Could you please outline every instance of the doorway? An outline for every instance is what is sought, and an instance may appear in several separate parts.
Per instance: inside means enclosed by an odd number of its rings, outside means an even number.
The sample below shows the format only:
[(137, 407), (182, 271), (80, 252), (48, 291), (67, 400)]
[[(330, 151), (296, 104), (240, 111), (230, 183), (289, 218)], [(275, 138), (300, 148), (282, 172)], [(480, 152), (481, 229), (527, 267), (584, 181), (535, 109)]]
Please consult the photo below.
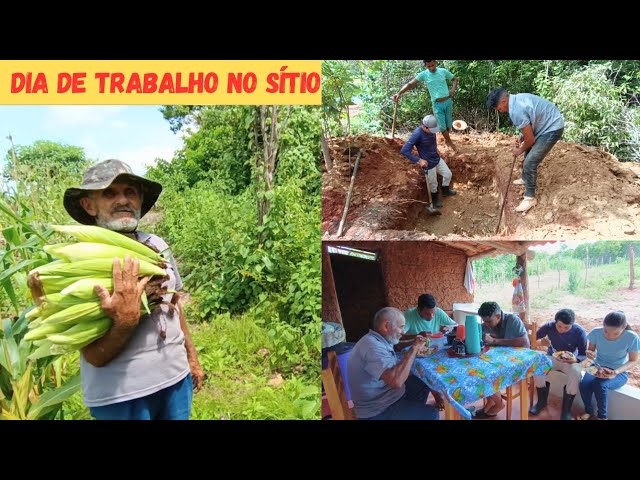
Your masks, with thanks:
[(374, 314), (380, 309), (387, 306), (387, 299), (385, 293), (380, 253), (375, 251), (369, 251), (340, 246), (331, 246), (329, 251), (335, 286), (347, 342), (356, 342), (369, 331)]

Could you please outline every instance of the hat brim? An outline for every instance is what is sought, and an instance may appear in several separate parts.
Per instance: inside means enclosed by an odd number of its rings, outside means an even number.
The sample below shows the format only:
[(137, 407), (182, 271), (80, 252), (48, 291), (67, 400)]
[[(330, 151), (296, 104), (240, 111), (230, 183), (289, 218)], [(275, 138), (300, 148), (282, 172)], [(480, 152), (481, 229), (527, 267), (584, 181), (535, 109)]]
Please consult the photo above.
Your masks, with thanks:
[(457, 130), (461, 131), (467, 129), (467, 125), (468, 126), (466, 122), (462, 120), (457, 120), (452, 123), (454, 129)]
[(141, 218), (154, 206), (162, 191), (162, 185), (156, 182), (131, 174), (124, 173), (118, 175), (111, 180), (87, 184), (77, 187), (68, 188), (65, 192), (63, 200), (63, 204), (66, 210), (72, 218), (82, 224), (89, 225), (95, 225), (95, 217), (88, 214), (80, 204), (80, 198), (86, 196), (87, 192), (93, 190), (103, 190), (113, 183), (119, 180), (127, 180), (135, 182), (140, 185), (143, 199), (141, 207)]

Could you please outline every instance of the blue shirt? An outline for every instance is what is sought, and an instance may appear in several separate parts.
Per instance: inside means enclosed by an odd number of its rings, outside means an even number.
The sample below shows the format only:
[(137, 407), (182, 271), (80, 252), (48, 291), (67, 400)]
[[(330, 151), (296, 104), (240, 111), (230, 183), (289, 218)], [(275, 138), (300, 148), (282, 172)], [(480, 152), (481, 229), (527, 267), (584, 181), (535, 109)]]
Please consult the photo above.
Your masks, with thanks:
[(513, 123), (520, 131), (528, 125), (531, 125), (535, 139), (544, 134), (564, 128), (564, 119), (557, 106), (551, 102), (541, 97), (532, 94), (522, 93), (522, 94), (509, 94), (509, 115)]
[(371, 330), (358, 341), (352, 350), (347, 363), (347, 378), (356, 416), (360, 418), (369, 418), (380, 414), (404, 395), (405, 391), (405, 386), (395, 389), (385, 383), (380, 377), (384, 371), (395, 366), (399, 362), (392, 345), (377, 332)]
[(425, 83), (429, 92), (432, 102), (436, 102), (436, 99), (446, 97), (450, 95), (447, 80), (452, 80), (456, 77), (448, 70), (440, 67), (436, 67), (436, 71), (433, 73), (427, 69), (419, 73), (416, 77), (417, 80)]
[(514, 339), (522, 337), (526, 338), (528, 345), (529, 341), (526, 330), (522, 321), (517, 315), (510, 313), (502, 312), (502, 315), (500, 323), (496, 328), (487, 328), (483, 326), (483, 333), (487, 333), (495, 335), (495, 338), (502, 339)]
[(588, 341), (596, 346), (596, 357), (595, 361), (603, 367), (607, 367), (614, 370), (625, 364), (628, 360), (628, 352), (640, 352), (640, 341), (638, 335), (631, 330), (624, 330), (621, 336), (614, 340), (609, 340), (604, 337), (604, 327), (598, 327), (591, 330), (587, 336)]
[[(421, 126), (416, 128), (408, 140), (402, 148), (401, 153), (407, 157), (412, 163), (416, 164), (420, 159), (427, 160), (428, 164), (426, 171), (437, 166), (440, 160), (440, 158), (437, 150), (436, 135), (430, 132), (425, 132)], [(413, 155), (412, 151), (414, 144), (417, 149), (419, 157)]]
[(537, 330), (536, 337), (538, 340), (548, 336), (551, 346), (547, 349), (550, 356), (555, 348), (556, 351), (567, 351), (573, 353), (577, 358), (580, 363), (586, 359), (587, 337), (587, 333), (583, 327), (574, 323), (569, 331), (560, 334), (555, 326), (555, 321), (543, 325)]

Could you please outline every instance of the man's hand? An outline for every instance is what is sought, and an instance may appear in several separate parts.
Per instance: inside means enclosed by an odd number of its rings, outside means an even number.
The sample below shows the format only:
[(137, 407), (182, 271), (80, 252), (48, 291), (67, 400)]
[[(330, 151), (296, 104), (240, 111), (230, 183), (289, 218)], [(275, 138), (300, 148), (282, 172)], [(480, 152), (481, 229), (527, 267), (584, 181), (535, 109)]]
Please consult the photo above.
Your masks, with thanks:
[(586, 353), (587, 358), (591, 360), (594, 360), (596, 356), (596, 352), (591, 350), (587, 350)]
[(516, 147), (514, 147), (512, 151), (513, 155), (517, 157), (518, 156), (524, 153), (524, 149), (522, 147), (518, 146)]
[(483, 337), (483, 341), (485, 345), (492, 345), (496, 343), (494, 337), (493, 337), (490, 335), (485, 333)]
[(197, 359), (194, 360), (190, 359), (189, 361), (192, 378), (194, 392), (198, 392), (202, 388), (205, 375)]
[(423, 348), (428, 338), (419, 334), (415, 337), (414, 341), (411, 346), (411, 347), (414, 352), (418, 352), (421, 348)]
[(397, 93), (393, 95), (392, 98), (395, 103), (397, 103), (399, 99), (400, 95), (401, 94)]
[(113, 267), (113, 294), (109, 295), (109, 291), (99, 285), (94, 288), (101, 302), (101, 307), (104, 311), (113, 321), (113, 327), (133, 328), (138, 324), (140, 317), (141, 296), (150, 277), (146, 277), (138, 281), (139, 269), (139, 260), (136, 258), (132, 259), (128, 254), (124, 259), (124, 263), (121, 268), (120, 258), (114, 258)]
[(449, 89), (450, 97), (453, 97), (455, 94), (456, 89), (453, 87), (452, 87)]
[(418, 162), (418, 165), (423, 168), (429, 167), (428, 166), (428, 162), (425, 160), (424, 159), (420, 159)]

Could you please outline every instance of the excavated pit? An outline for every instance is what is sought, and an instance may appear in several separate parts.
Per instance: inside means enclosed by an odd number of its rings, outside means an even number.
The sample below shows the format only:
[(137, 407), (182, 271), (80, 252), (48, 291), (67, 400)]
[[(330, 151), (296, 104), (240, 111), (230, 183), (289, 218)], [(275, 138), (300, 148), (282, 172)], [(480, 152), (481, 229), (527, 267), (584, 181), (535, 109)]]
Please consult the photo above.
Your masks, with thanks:
[[(453, 188), (459, 192), (455, 196), (442, 198), (442, 215), (434, 216), (427, 213), (427, 185), (421, 170), (400, 153), (404, 140), (363, 135), (332, 140), (331, 147), (334, 168), (323, 176), (323, 239), (383, 240), (387, 239), (534, 238), (556, 239), (573, 238), (640, 238), (640, 168), (636, 165), (621, 163), (607, 153), (591, 147), (559, 142), (541, 164), (538, 174), (538, 205), (525, 214), (516, 213), (514, 209), (522, 199), (525, 187), (510, 185), (499, 234), (495, 234), (501, 207), (513, 160), (511, 153), (514, 138), (494, 133), (452, 134), (458, 152), (453, 153), (442, 144), (442, 137), (438, 136), (439, 150), (453, 174)], [(363, 152), (356, 178), (342, 236), (337, 235), (358, 150)], [(522, 162), (522, 157), (516, 160), (512, 180), (520, 177)]]

